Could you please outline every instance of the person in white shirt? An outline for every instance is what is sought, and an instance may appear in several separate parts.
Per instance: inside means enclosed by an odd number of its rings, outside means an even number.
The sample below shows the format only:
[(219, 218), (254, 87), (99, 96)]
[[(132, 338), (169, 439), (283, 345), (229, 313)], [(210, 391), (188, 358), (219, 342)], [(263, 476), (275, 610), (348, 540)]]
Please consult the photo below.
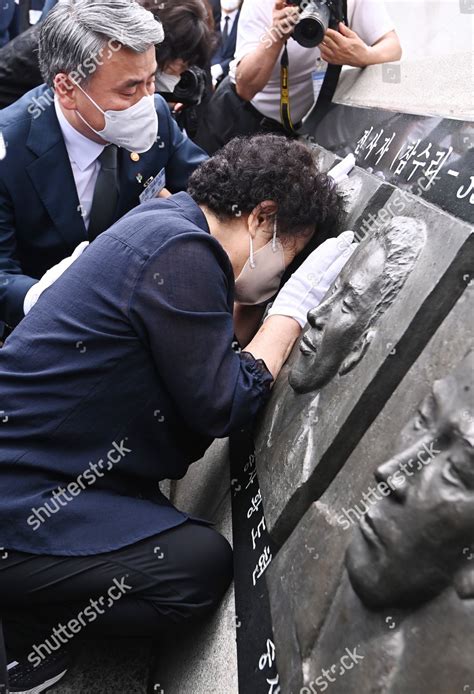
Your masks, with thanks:
[(290, 19), (298, 16), (299, 10), (297, 6), (288, 4), (282, 0), (246, 0), (241, 13), (237, 35), (237, 46), (235, 58), (237, 64), (236, 77), (237, 94), (254, 106), (263, 115), (280, 122), (280, 60), (284, 45), (288, 39), (290, 105), (293, 123), (298, 123), (313, 105), (312, 72), (316, 69), (318, 57), (330, 64), (358, 67), (399, 60), (401, 56), (401, 45), (383, 0), (348, 0), (347, 7), (348, 28), (341, 22), (337, 31), (329, 28), (322, 43), (314, 48), (305, 48), (291, 38), (295, 22)]
[(382, 0), (348, 0), (347, 7), (348, 28), (341, 22), (336, 30), (328, 29), (321, 45), (314, 48), (304, 48), (294, 40), (290, 40), (299, 11), (297, 6), (288, 4), (283, 0), (245, 0), (239, 23), (235, 58), (237, 66), (235, 77), (237, 94), (255, 107), (262, 115), (280, 122), (280, 61), (284, 46), (287, 40), (289, 63), (289, 91), (292, 120), (295, 124), (302, 119), (312, 107), (314, 99), (312, 83), (313, 72), (318, 68), (318, 58), (330, 64), (364, 67), (373, 64), (399, 60), (401, 56), (401, 46), (392, 21)]
[[(281, 118), (281, 60), (286, 45), (288, 57), (289, 111), (296, 130), (301, 120), (311, 109), (317, 97), (312, 84), (321, 86), (328, 64), (335, 66), (346, 65), (362, 68), (374, 64), (399, 60), (402, 52), (400, 42), (383, 0), (347, 0), (347, 25), (340, 21), (336, 29), (328, 28), (321, 45), (310, 48), (303, 47), (292, 37), (300, 12), (299, 4), (290, 4), (284, 0), (244, 0), (239, 19), (235, 59), (230, 65), (229, 80), (221, 85), (217, 91), (209, 115), (206, 131), (200, 132), (194, 140), (211, 154), (235, 135), (248, 135), (261, 131), (292, 134)], [(228, 116), (232, 110), (232, 121)]]

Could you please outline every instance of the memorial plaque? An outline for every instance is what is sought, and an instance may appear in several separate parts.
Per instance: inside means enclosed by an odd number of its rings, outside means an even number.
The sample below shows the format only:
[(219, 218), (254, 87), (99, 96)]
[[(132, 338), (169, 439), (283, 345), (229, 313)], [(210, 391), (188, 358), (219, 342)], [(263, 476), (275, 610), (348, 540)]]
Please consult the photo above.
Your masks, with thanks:
[(282, 544), (311, 503), (320, 497), (415, 360), (472, 279), (474, 243), (472, 227), (397, 189), (378, 212), (371, 230), (347, 264), (321, 304), (309, 313), (309, 324), (277, 380), (257, 430), (256, 459), (268, 530), (278, 544)]
[(255, 462), (253, 442), (250, 432), (242, 431), (230, 438), (230, 449), (235, 595), (239, 691), (248, 694), (280, 694), (279, 676), (276, 667), (276, 656), (271, 619), (268, 592), (265, 575), (278, 549), (267, 533)]
[[(384, 205), (395, 190), (394, 186), (385, 182), (383, 177), (376, 176), (360, 167), (355, 167), (344, 181), (339, 184), (338, 189), (344, 198), (345, 212), (339, 231), (358, 228), (358, 222), (364, 218), (369, 219), (370, 214), (377, 211)], [(340, 157), (325, 149), (315, 144), (312, 144), (310, 140), (303, 138), (309, 145), (315, 155), (318, 166), (321, 171), (326, 173), (340, 161)]]
[[(341, 157), (353, 152), (359, 166), (378, 176), (383, 180), (437, 205), (446, 211), (466, 221), (472, 221), (474, 201), (474, 123), (455, 119), (399, 113), (380, 109), (355, 107), (332, 103), (327, 114), (320, 122), (311, 113), (305, 120), (302, 139)], [(320, 155), (322, 162), (329, 161), (329, 155)]]
[[(449, 464), (461, 465), (473, 451), (465, 437), (474, 436), (474, 356), (466, 351), (474, 346), (473, 298), (474, 285), (468, 286), (324, 494), (313, 503), (273, 561), (267, 572), (278, 666), (282, 690), (291, 694), (324, 691), (323, 684), (343, 694), (376, 691), (380, 694), (460, 693), (465, 683), (474, 682), (474, 663), (467, 639), (474, 626), (473, 601), (469, 591), (474, 585), (474, 499), (474, 459), (470, 459), (472, 486), (463, 491), (457, 487)], [(388, 555), (398, 560), (389, 564), (374, 535), (379, 526), (385, 543), (393, 548)], [(444, 480), (445, 492), (425, 492), (436, 473)], [(361, 658), (347, 670), (338, 662), (342, 656), (348, 664), (356, 647)], [(408, 481), (412, 496), (408, 501), (394, 482)], [(348, 564), (357, 593), (352, 586), (343, 560), (350, 545)], [(461, 524), (464, 500), (468, 504), (465, 524)], [(336, 680), (325, 679), (323, 668)], [(336, 663), (338, 674), (329, 669)], [(433, 549), (432, 538), (440, 538)], [(432, 653), (438, 654), (435, 668)], [(426, 645), (429, 638), (433, 651)]]

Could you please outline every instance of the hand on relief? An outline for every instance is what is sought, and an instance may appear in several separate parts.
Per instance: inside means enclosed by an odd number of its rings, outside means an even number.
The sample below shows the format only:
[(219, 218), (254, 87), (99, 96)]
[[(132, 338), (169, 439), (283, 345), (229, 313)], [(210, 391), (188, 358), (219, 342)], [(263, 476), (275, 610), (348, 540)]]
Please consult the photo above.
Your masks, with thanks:
[(43, 292), (57, 280), (83, 252), (89, 244), (89, 241), (84, 241), (76, 247), (72, 255), (62, 260), (47, 271), (36, 284), (31, 287), (27, 293), (24, 300), (24, 311), (25, 315), (29, 312)]
[(268, 313), (268, 318), (272, 315), (284, 315), (292, 317), (303, 327), (306, 323), (307, 312), (319, 304), (338, 275), (359, 244), (354, 243), (354, 231), (345, 231), (336, 238), (331, 238), (315, 249), (294, 273), (280, 291)]

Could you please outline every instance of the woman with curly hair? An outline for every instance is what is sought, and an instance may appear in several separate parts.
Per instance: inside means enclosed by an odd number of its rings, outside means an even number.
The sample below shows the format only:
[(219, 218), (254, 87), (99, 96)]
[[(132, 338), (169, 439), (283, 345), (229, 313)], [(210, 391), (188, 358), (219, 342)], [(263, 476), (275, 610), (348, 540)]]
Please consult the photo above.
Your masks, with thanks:
[[(205, 211), (211, 231), (228, 251), (231, 258), (238, 238), (243, 245), (238, 262), (233, 264), (235, 279), (234, 328), (240, 343), (244, 346), (252, 338), (263, 315), (266, 303), (277, 291), (280, 285), (301, 262), (301, 258), (334, 233), (338, 226), (342, 209), (342, 203), (329, 177), (319, 172), (310, 149), (305, 145), (277, 135), (261, 135), (248, 138), (235, 138), (194, 172), (188, 183), (188, 193)], [(260, 288), (257, 250), (259, 242), (270, 241), (274, 237), (283, 250), (281, 272), (274, 275), (267, 288)], [(257, 256), (256, 267), (252, 267), (252, 250)], [(243, 272), (241, 262), (249, 258)], [(302, 325), (306, 322), (306, 315), (301, 314)], [(273, 254), (274, 265), (279, 254)], [(244, 232), (238, 237), (237, 228)]]
[[(348, 257), (348, 240), (330, 239), (313, 251), (280, 291), (263, 326), (257, 331), (244, 314), (234, 317), (234, 305), (262, 313), (262, 305), (277, 292), (284, 271), (322, 229), (336, 224), (342, 204), (328, 177), (318, 172), (311, 150), (297, 142), (270, 135), (231, 141), (218, 155), (202, 164), (189, 181), (189, 190), (164, 199), (154, 198), (134, 209), (94, 241), (42, 296), (0, 349), (0, 392), (10, 425), (3, 427), (0, 445), (0, 487), (7, 491), (0, 500), (2, 559), (0, 563), (1, 614), (9, 663), (10, 691), (43, 691), (68, 670), (71, 649), (63, 629), (87, 628), (87, 635), (168, 636), (215, 608), (232, 580), (232, 553), (229, 543), (206, 521), (181, 512), (159, 491), (159, 480), (182, 478), (192, 461), (199, 460), (212, 441), (251, 424), (269, 396), (270, 389), (306, 321), (306, 312), (315, 306)], [(236, 331), (244, 351), (237, 353), (232, 346)], [(114, 609), (94, 610), (102, 599)], [(166, 560), (157, 561), (157, 547)]]

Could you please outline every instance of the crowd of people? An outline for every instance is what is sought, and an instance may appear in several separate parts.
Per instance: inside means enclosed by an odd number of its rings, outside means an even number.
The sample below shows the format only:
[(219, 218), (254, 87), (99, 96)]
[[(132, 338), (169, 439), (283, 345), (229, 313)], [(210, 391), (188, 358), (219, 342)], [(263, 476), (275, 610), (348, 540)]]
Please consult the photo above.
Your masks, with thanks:
[[(324, 109), (333, 94), (342, 64), (360, 67), (401, 58), (400, 43), (382, 0), (329, 1), (329, 21), (318, 42), (306, 47), (292, 37), (304, 11), (317, 14), (321, 4), (280, 0), (6, 0), (0, 15), (0, 281), (0, 501), (0, 682), (12, 692), (44, 692), (68, 670), (76, 639), (64, 636), (65, 623), (73, 634), (168, 637), (215, 608), (233, 578), (231, 546), (207, 521), (178, 511), (160, 491), (160, 480), (181, 478), (214, 440), (252, 424), (306, 322), (306, 313), (318, 303), (355, 248), (351, 232), (335, 238), (343, 203), (332, 178), (318, 170), (312, 151), (297, 139), (301, 121), (312, 108)], [(89, 619), (83, 606), (109, 593), (120, 584), (120, 602)], [(155, 547), (166, 548), (166, 562), (156, 562)]]

